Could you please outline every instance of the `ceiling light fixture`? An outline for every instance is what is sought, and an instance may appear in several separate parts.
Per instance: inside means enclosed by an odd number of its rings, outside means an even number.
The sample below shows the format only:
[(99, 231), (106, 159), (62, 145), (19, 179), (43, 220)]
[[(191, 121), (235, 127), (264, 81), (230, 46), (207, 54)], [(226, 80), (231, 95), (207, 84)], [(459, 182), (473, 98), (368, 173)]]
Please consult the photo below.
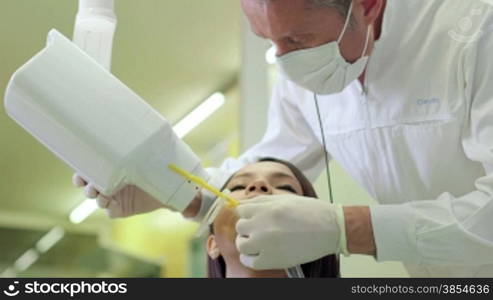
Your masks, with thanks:
[(87, 199), (84, 201), (72, 211), (69, 217), (70, 221), (75, 224), (78, 224), (82, 222), (93, 213), (98, 209), (98, 205), (94, 199)]
[(173, 128), (175, 132), (179, 138), (183, 138), (201, 123), (205, 120), (221, 107), (225, 102), (225, 97), (223, 93), (217, 92), (212, 95), (175, 125)]
[(36, 244), (36, 250), (40, 252), (40, 253), (44, 253), (46, 252), (62, 239), (65, 234), (65, 233), (64, 229), (58, 226), (52, 229), (39, 240)]
[(271, 46), (266, 52), (265, 57), (268, 64), (272, 64), (271, 65), (276, 63), (277, 59), (276, 53), (277, 51), (275, 46)]
[(37, 251), (33, 249), (29, 249), (29, 250), (25, 252), (22, 256), (17, 259), (14, 264), (14, 267), (19, 273), (24, 271), (28, 269), (32, 264), (38, 260), (39, 256), (39, 255)]

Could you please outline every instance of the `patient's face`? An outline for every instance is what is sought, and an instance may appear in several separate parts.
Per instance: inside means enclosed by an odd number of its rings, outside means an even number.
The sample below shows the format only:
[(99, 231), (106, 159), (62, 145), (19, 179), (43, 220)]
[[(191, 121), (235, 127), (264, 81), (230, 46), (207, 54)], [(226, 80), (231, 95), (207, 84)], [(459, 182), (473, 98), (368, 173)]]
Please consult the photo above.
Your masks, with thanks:
[[(241, 202), (250, 200), (260, 195), (293, 194), (302, 195), (303, 191), (299, 182), (289, 168), (280, 163), (270, 162), (261, 162), (246, 166), (237, 172), (231, 179), (226, 188), (231, 191), (231, 196)], [(213, 224), (215, 244), (221, 255), (235, 255), (239, 256), (235, 246), (236, 232), (235, 228), (238, 218), (234, 210), (225, 206), (218, 215)]]

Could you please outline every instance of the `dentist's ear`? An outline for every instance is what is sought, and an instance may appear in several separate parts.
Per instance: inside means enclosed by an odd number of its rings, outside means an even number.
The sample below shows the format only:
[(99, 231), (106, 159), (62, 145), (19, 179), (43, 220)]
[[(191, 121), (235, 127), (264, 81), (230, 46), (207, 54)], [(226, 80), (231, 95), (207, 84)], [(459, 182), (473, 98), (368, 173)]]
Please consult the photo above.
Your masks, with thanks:
[(380, 15), (382, 8), (383, 10), (384, 1), (386, 0), (359, 0), (359, 1), (363, 8), (363, 19), (364, 17), (366, 25), (374, 24)]
[(212, 259), (217, 259), (221, 254), (219, 249), (215, 240), (215, 236), (211, 234), (207, 239), (207, 246), (206, 244), (208, 256)]

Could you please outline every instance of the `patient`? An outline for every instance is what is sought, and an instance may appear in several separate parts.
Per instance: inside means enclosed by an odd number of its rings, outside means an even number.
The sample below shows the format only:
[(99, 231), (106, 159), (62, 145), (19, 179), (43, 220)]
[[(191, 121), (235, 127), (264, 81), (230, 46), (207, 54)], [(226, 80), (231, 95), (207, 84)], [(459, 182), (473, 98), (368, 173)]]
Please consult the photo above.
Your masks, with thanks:
[[(231, 191), (231, 196), (240, 201), (247, 201), (259, 195), (281, 194), (292, 193), (304, 196), (316, 198), (316, 194), (311, 184), (299, 170), (290, 163), (272, 158), (265, 158), (256, 163), (248, 165), (241, 169), (230, 178), (224, 187)], [(285, 270), (265, 270), (259, 271), (250, 269), (241, 264), (235, 244), (236, 235), (235, 226), (238, 218), (233, 209), (224, 206), (210, 228), (210, 234), (207, 240), (208, 264), (208, 278), (224, 278), (235, 277), (258, 278), (265, 277), (270, 278), (287, 277)], [(303, 272), (305, 277), (338, 277), (339, 271), (339, 265), (336, 256), (330, 255), (309, 263), (302, 265)]]

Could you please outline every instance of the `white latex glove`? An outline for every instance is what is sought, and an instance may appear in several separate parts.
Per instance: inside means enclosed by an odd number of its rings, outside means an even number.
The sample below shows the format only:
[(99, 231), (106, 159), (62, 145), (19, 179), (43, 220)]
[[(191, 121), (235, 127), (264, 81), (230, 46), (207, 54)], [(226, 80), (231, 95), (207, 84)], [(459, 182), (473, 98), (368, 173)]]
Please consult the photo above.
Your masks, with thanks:
[(236, 245), (240, 253), (240, 261), (247, 267), (260, 270), (275, 269), (283, 269), (316, 260), (327, 255), (343, 252), (347, 255), (343, 212), (341, 205), (334, 205), (321, 200), (289, 194), (261, 196), (249, 201), (244, 201), (237, 209), (240, 219), (236, 226), (237, 236)]
[[(232, 176), (233, 172), (217, 168), (207, 168), (206, 171), (210, 176), (208, 183), (213, 186), (219, 189), (223, 188), (228, 179)], [(202, 190), (201, 206), (196, 216), (188, 219), (198, 222), (202, 222), (208, 212), (211, 208), (217, 198), (217, 196), (206, 190)]]
[(163, 204), (146, 193), (137, 187), (132, 185), (128, 185), (112, 196), (106, 196), (101, 194), (95, 189), (93, 185), (86, 183), (78, 174), (74, 174), (72, 179), (73, 183), (76, 187), (84, 188), (85, 197), (92, 199), (96, 199), (99, 207), (106, 210), (107, 213), (110, 218), (123, 218), (139, 214), (147, 213), (162, 208), (167, 208)]

